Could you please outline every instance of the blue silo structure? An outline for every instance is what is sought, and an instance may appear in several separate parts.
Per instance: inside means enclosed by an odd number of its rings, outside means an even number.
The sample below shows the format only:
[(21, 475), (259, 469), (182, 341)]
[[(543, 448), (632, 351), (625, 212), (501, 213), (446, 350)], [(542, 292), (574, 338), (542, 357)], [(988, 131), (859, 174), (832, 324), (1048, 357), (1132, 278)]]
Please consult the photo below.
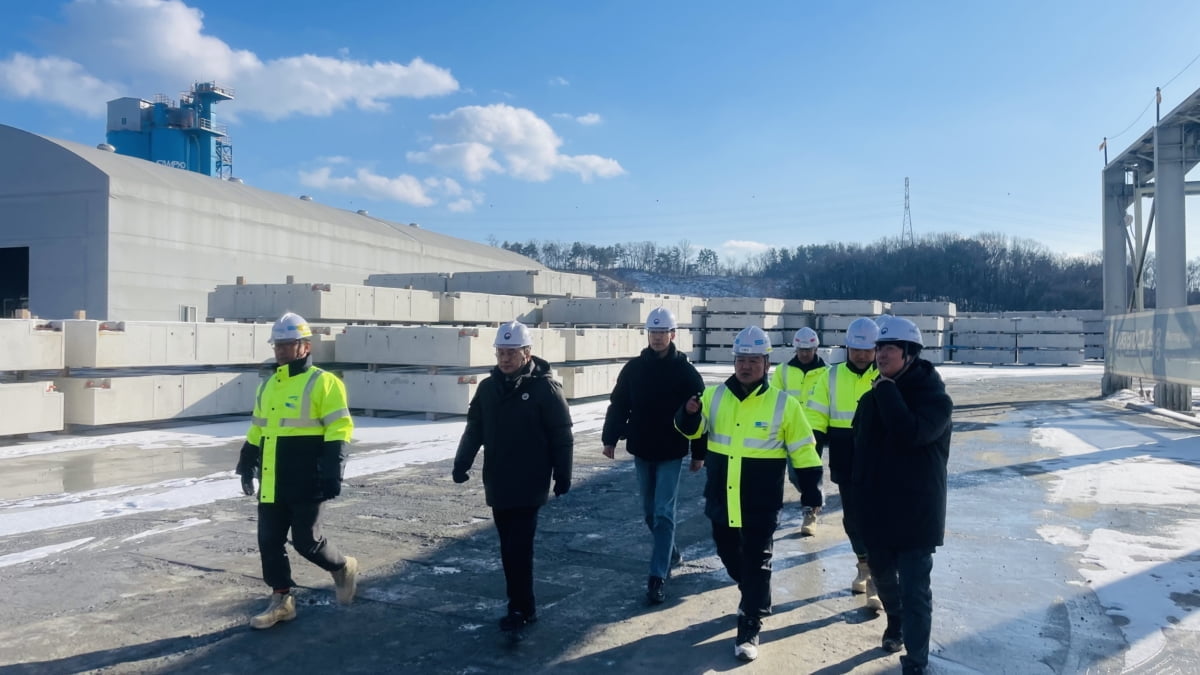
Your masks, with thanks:
[(233, 90), (211, 82), (195, 83), (191, 90), (180, 95), (178, 107), (166, 95), (158, 95), (153, 103), (137, 98), (126, 97), (109, 101), (106, 141), (120, 154), (144, 159), (168, 166), (219, 177), (229, 177), (232, 173), (232, 148), (224, 126), (214, 124), (213, 107), (216, 103), (234, 99)]

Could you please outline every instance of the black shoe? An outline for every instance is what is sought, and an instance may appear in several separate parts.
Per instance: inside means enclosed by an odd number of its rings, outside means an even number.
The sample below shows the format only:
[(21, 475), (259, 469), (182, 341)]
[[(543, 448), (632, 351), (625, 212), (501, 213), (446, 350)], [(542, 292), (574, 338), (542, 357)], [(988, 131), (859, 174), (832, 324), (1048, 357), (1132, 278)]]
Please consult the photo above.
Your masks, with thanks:
[(898, 653), (903, 647), (902, 629), (901, 618), (896, 615), (887, 615), (887, 626), (883, 635), (881, 645), (884, 650), (891, 653)]
[(537, 621), (536, 612), (523, 612), (515, 610), (509, 610), (508, 614), (499, 621), (501, 631), (507, 632), (520, 630), (526, 626)]
[(646, 596), (649, 604), (660, 604), (664, 602), (666, 598), (665, 593), (665, 582), (663, 578), (652, 576), (648, 578), (647, 592)]
[(671, 557), (669, 566), (672, 568), (679, 566), (683, 561), (682, 555), (678, 548), (674, 548)]
[(738, 614), (737, 635), (735, 641), (735, 656), (739, 659), (745, 661), (754, 661), (758, 655), (759, 634), (761, 627), (761, 619)]

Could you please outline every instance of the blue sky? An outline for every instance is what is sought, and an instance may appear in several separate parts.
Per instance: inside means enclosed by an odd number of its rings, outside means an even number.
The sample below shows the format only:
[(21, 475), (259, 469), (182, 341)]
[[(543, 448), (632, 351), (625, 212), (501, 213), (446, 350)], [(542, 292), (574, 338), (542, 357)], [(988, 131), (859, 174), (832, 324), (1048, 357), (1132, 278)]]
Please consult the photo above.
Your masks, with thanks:
[[(234, 173), (250, 184), (472, 239), (585, 241), (600, 244), (646, 240), (713, 248), (727, 261), (765, 248), (837, 241), (870, 242), (902, 231), (904, 177), (911, 180), (911, 215), (915, 234), (996, 232), (1037, 241), (1058, 253), (1084, 254), (1100, 250), (1100, 140), (1107, 135), (1113, 157), (1152, 124), (1154, 87), (1163, 87), (1163, 114), (1200, 86), (1199, 42), (1200, 2), (1154, 0), (1126, 6), (1092, 1), (895, 2), (537, 1), (384, 2), (365, 1), (83, 0), (30, 3), (0, 0), (0, 123), (91, 145), (103, 141), (107, 99), (179, 94), (195, 81), (213, 80), (237, 90), (237, 99), (216, 108), (233, 137)], [(1200, 255), (1199, 233), (1189, 241), (1189, 259)]]

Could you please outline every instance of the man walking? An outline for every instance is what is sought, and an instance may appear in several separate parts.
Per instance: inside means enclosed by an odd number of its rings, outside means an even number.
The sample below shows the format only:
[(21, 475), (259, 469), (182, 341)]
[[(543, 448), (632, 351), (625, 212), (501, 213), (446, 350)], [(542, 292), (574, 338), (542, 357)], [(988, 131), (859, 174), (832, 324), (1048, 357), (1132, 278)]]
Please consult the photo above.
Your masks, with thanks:
[(501, 325), (494, 342), (497, 365), (479, 385), (469, 406), (466, 426), (457, 450), (452, 475), (456, 484), (465, 482), (481, 445), (484, 450), (483, 479), (486, 503), (491, 507), (499, 539), (508, 600), (508, 612), (500, 621), (500, 629), (519, 637), (521, 629), (537, 620), (533, 581), (534, 542), (539, 508), (546, 503), (552, 477), (555, 497), (568, 493), (571, 484), (573, 441), (570, 412), (559, 383), (553, 379), (550, 363), (532, 354), (532, 336), (525, 324), (515, 321)]
[[(775, 369), (771, 377), (771, 385), (784, 391), (797, 400), (802, 408), (806, 407), (809, 395), (827, 366), (823, 359), (817, 354), (819, 339), (817, 334), (811, 327), (801, 327), (793, 336), (794, 357), (785, 364)], [(823, 496), (821, 492), (821, 481), (824, 472), (823, 467), (807, 469), (802, 472), (789, 466), (788, 471), (789, 480), (800, 494), (803, 513), (801, 536), (814, 536), (817, 517), (823, 504)], [(825, 432), (814, 431), (817, 455), (821, 456), (825, 440)]]
[(755, 325), (742, 330), (734, 339), (734, 375), (719, 385), (707, 387), (701, 396), (689, 398), (677, 415), (676, 424), (681, 433), (692, 439), (708, 433), (707, 476), (705, 491), (705, 513), (710, 519), (717, 554), (740, 591), (734, 654), (740, 660), (751, 661), (757, 658), (762, 619), (771, 613), (771, 568), (774, 535), (782, 506), (785, 468), (788, 464), (799, 469), (820, 466), (811, 429), (799, 404), (784, 392), (768, 385), (770, 343), (764, 331)]
[(934, 549), (943, 545), (947, 502), (947, 466), (951, 436), (952, 402), (934, 365), (919, 356), (924, 344), (921, 333), (912, 320), (887, 316), (881, 319), (876, 359), (879, 372), (872, 389), (861, 398), (853, 423), (855, 452), (851, 479), (861, 499), (862, 531), (869, 553), (869, 564), (888, 620), (881, 647), (890, 652), (907, 651), (900, 659), (904, 675), (924, 674), (927, 666), (932, 617), (931, 568)]
[(851, 584), (851, 593), (866, 594), (866, 606), (871, 609), (881, 609), (880, 600), (871, 579), (867, 558), (868, 552), (859, 530), (858, 496), (850, 478), (855, 448), (851, 425), (860, 397), (867, 392), (878, 373), (874, 363), (878, 327), (874, 320), (863, 316), (849, 323), (845, 338), (848, 360), (827, 369), (820, 375), (808, 398), (806, 412), (814, 433), (824, 433), (829, 447), (829, 466), (831, 480), (838, 485), (842, 503), (843, 526), (857, 559), (856, 575)]
[[(674, 426), (675, 413), (688, 398), (704, 391), (703, 380), (685, 354), (678, 351), (674, 342), (677, 326), (676, 317), (666, 308), (658, 307), (649, 312), (645, 327), (649, 346), (623, 367), (611, 394), (602, 434), (603, 454), (610, 459), (614, 457), (617, 441), (625, 437), (627, 451), (633, 455), (645, 521), (653, 540), (646, 594), (649, 603), (658, 604), (665, 601), (665, 583), (670, 574), (670, 569), (682, 560), (675, 542), (677, 500), (682, 463), (689, 450), (689, 441), (678, 433)], [(704, 464), (703, 438), (692, 442), (690, 470), (696, 473)]]
[(260, 478), (258, 494), (258, 540), (264, 580), (273, 590), (267, 609), (249, 620), (252, 628), (265, 629), (296, 617), (295, 601), (291, 591), (295, 586), (285, 545), (290, 530), (294, 548), (303, 557), (332, 574), (339, 604), (350, 604), (355, 594), (358, 565), (354, 557), (344, 556), (323, 536), (320, 523), (325, 501), (340, 495), (345, 457), (344, 445), (352, 439), (353, 427), (343, 382), (332, 374), (311, 365), (311, 328), (302, 317), (288, 312), (273, 324), (271, 335), (277, 366), (270, 378), (259, 384), (250, 427), (236, 471), (241, 477), (243, 492), (250, 497), (255, 494), (254, 477)]

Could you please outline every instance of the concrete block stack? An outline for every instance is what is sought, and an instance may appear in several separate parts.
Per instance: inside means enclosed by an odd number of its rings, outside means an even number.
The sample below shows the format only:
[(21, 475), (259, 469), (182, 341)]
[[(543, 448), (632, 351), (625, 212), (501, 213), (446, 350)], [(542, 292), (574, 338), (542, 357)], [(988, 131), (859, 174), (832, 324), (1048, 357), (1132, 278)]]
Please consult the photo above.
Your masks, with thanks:
[(876, 318), (888, 310), (888, 304), (877, 300), (854, 300), (837, 299), (833, 300), (814, 300), (815, 328), (817, 330), (822, 347), (838, 347), (844, 345), (846, 331), (850, 323), (860, 317)]
[(1001, 316), (981, 315), (960, 316), (955, 319), (951, 340), (952, 360), (963, 363), (1050, 365), (1078, 365), (1083, 363), (1085, 340), (1082, 319), (1070, 316), (1040, 316), (1029, 313), (1001, 313)]
[(62, 430), (64, 423), (64, 396), (56, 388), (53, 379), (64, 367), (64, 341), (61, 329), (52, 322), (35, 319), (0, 319), (0, 344), (5, 345), (0, 351), (0, 371), (4, 376), (0, 381), (0, 409), (5, 411), (0, 417), (0, 436)]
[(791, 340), (796, 330), (803, 327), (814, 327), (814, 304), (812, 300), (736, 297), (732, 298), (708, 298), (703, 314), (698, 314), (697, 324), (701, 333), (701, 342), (692, 352), (692, 360), (717, 363), (733, 363), (732, 347), (735, 336), (747, 326), (756, 325), (766, 332), (774, 348), (771, 354), (771, 363), (784, 363), (794, 355)]
[(890, 314), (897, 316), (901, 316), (914, 322), (921, 331), (925, 346), (922, 352), (922, 357), (937, 365), (948, 360), (946, 349), (951, 322), (956, 318), (956, 304), (951, 302), (905, 302), (890, 302)]

